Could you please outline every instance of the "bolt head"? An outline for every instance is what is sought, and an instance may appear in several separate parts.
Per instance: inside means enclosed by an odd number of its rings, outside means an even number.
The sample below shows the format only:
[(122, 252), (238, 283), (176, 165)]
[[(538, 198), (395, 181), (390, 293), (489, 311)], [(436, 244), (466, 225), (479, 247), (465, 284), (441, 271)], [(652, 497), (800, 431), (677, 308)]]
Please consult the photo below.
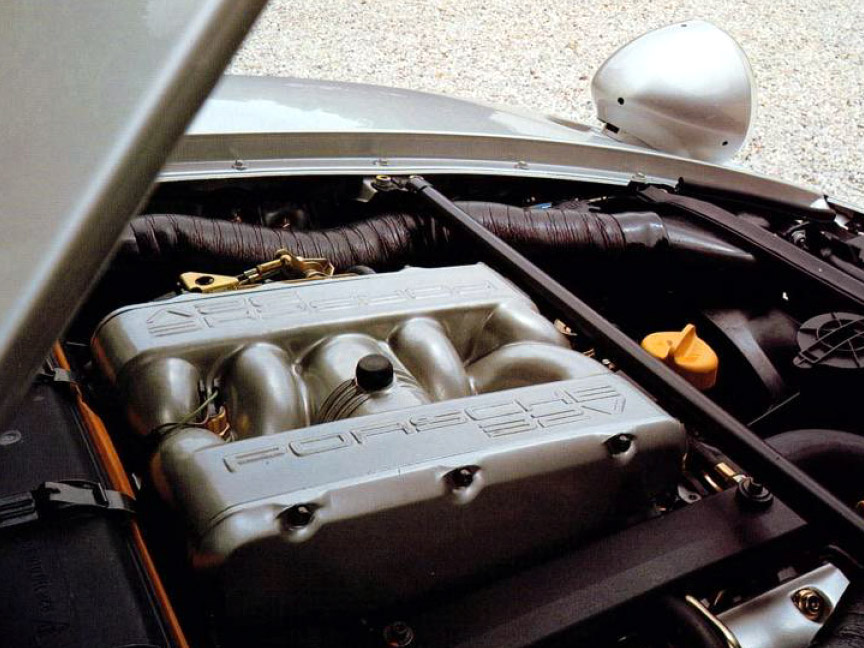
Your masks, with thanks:
[(820, 621), (827, 615), (828, 611), (829, 605), (822, 593), (815, 589), (810, 587), (805, 587), (795, 592), (792, 596), (792, 600), (798, 610), (806, 617), (812, 621)]
[(773, 495), (762, 483), (755, 480), (750, 477), (746, 477), (738, 483), (738, 489), (737, 493), (739, 501), (744, 504), (758, 508), (767, 508), (773, 501)]
[(750, 479), (747, 484), (746, 488), (751, 496), (759, 497), (763, 495), (768, 491), (763, 484), (754, 480)]
[(403, 648), (409, 646), (414, 641), (414, 634), (413, 629), (406, 623), (401, 621), (397, 621), (384, 628), (383, 637), (386, 645), (391, 648)]
[(314, 519), (314, 506), (307, 504), (299, 504), (290, 508), (283, 512), (282, 517), (286, 523), (291, 528), (301, 528), (307, 526)]
[(20, 441), (23, 437), (22, 433), (18, 430), (7, 430), (1, 433), (0, 434), (0, 446), (7, 446), (12, 445)]
[(631, 435), (622, 433), (612, 437), (605, 442), (611, 455), (617, 455), (626, 453), (632, 447), (633, 438)]
[(468, 467), (463, 467), (455, 470), (450, 473), (450, 476), (453, 483), (457, 488), (466, 488), (472, 484), (474, 479), (474, 473), (475, 471)]

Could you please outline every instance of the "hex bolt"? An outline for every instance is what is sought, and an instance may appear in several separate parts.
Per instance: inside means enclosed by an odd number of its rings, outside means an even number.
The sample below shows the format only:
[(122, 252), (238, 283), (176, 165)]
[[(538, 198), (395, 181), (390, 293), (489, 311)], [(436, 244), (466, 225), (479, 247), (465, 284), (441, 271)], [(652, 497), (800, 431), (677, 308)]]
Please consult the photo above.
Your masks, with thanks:
[(308, 504), (299, 504), (287, 509), (282, 516), (290, 528), (301, 528), (306, 526), (311, 522), (314, 517), (314, 507)]
[(773, 495), (762, 483), (757, 481), (750, 477), (746, 477), (738, 483), (737, 497), (741, 503), (758, 508), (767, 508), (773, 501)]
[(626, 453), (632, 446), (633, 439), (632, 435), (622, 433), (614, 436), (607, 440), (605, 443), (611, 455), (617, 455)]
[(792, 600), (798, 610), (808, 619), (815, 622), (821, 621), (827, 614), (829, 606), (823, 594), (814, 588), (809, 587), (805, 587), (796, 591), (792, 596)]
[(806, 247), (808, 242), (808, 237), (806, 232), (802, 230), (797, 230), (790, 235), (790, 242), (799, 247)]
[(457, 488), (466, 488), (472, 484), (474, 479), (474, 471), (468, 467), (461, 467), (451, 472), (450, 475), (451, 480)]
[(12, 445), (20, 441), (23, 437), (22, 433), (17, 430), (6, 430), (0, 434), (0, 446), (7, 446)]
[(413, 643), (414, 637), (413, 629), (406, 623), (401, 621), (396, 621), (385, 627), (383, 633), (383, 637), (387, 646), (391, 648), (403, 648)]

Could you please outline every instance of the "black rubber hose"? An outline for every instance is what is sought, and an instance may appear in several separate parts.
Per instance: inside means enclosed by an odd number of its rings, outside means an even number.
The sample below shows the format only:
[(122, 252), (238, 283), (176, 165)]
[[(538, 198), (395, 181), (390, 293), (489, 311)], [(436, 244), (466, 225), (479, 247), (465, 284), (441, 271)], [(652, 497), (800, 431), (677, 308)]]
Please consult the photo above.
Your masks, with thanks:
[(810, 644), (810, 648), (864, 648), (864, 589), (860, 583), (853, 583), (842, 596), (836, 608)]
[(804, 429), (781, 433), (766, 440), (769, 445), (821, 483), (836, 496), (851, 506), (864, 497), (864, 436), (835, 430)]
[[(214, 272), (234, 272), (250, 267), (272, 257), (277, 249), (284, 248), (303, 257), (327, 257), (339, 271), (358, 264), (381, 269), (400, 268), (407, 264), (420, 264), (466, 251), (449, 231), (435, 220), (416, 215), (395, 213), (377, 216), (363, 221), (321, 231), (300, 231), (280, 230), (191, 216), (151, 215), (138, 217), (130, 224), (121, 242), (120, 258), (147, 260), (166, 270), (196, 269)], [(459, 205), (487, 228), (525, 253), (568, 254), (579, 251), (613, 258), (629, 248), (650, 248), (667, 245), (668, 241), (662, 220), (654, 213), (608, 214), (555, 208), (545, 209), (523, 208), (494, 203), (464, 202)]]
[(651, 623), (652, 633), (659, 639), (670, 643), (677, 648), (728, 648), (727, 643), (718, 630), (712, 625), (708, 619), (683, 599), (672, 596), (664, 596), (659, 600)]

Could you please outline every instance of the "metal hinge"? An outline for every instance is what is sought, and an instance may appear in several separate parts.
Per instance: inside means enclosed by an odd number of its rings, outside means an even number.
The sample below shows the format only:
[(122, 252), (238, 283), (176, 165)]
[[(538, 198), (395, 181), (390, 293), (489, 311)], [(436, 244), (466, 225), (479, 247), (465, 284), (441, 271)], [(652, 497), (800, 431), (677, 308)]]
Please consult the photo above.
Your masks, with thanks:
[(0, 528), (16, 526), (51, 517), (82, 512), (96, 512), (127, 516), (135, 513), (134, 499), (118, 491), (106, 489), (99, 483), (83, 480), (65, 480), (53, 482), (45, 482), (32, 491), (28, 491), (0, 498)]

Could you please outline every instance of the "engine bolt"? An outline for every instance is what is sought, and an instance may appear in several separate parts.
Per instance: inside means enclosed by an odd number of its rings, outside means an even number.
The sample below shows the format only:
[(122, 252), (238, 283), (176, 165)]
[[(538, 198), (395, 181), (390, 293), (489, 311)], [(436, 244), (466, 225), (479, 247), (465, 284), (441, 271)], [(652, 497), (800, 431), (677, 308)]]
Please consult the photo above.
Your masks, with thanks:
[(750, 477), (746, 477), (738, 483), (738, 489), (737, 493), (739, 501), (746, 504), (760, 508), (765, 508), (771, 505), (773, 501), (773, 495), (764, 485)]
[(790, 235), (790, 242), (791, 242), (798, 247), (806, 247), (808, 242), (807, 238), (807, 233), (802, 230), (797, 230)]
[(813, 588), (805, 587), (795, 592), (792, 596), (792, 600), (798, 610), (807, 618), (812, 621), (817, 622), (824, 618), (828, 611), (828, 604), (821, 592)]
[(401, 621), (397, 621), (387, 626), (383, 632), (383, 637), (388, 647), (393, 648), (403, 648), (413, 643), (414, 635), (413, 629), (406, 623)]
[(17, 430), (8, 430), (0, 433), (0, 446), (5, 446), (12, 445), (20, 441), (23, 437), (22, 433)]
[(287, 509), (283, 514), (283, 518), (291, 528), (299, 528), (307, 526), (311, 522), (314, 517), (314, 511), (313, 507), (307, 504), (299, 504)]
[(605, 442), (609, 451), (613, 455), (624, 454), (631, 448), (633, 439), (631, 435), (621, 433), (612, 437)]
[(454, 485), (458, 488), (466, 488), (472, 484), (474, 479), (474, 471), (470, 468), (466, 467), (462, 467), (451, 472), (451, 479)]

